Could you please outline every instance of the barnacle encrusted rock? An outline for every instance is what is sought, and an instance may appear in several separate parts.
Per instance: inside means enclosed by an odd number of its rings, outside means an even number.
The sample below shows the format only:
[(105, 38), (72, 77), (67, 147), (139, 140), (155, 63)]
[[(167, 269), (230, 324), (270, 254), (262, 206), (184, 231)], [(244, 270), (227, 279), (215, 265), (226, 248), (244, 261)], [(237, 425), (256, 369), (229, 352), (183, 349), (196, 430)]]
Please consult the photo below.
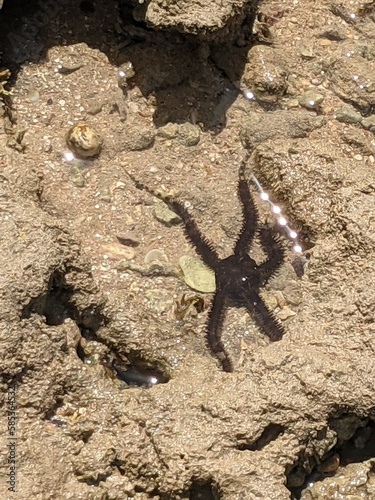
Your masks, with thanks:
[(169, 29), (173, 29), (184, 33), (195, 34), (204, 39), (208, 39), (219, 38), (222, 34), (226, 39), (231, 33), (234, 35), (239, 32), (234, 28), (241, 25), (250, 9), (252, 8), (251, 4), (245, 0), (210, 0), (206, 1), (198, 0), (177, 0), (173, 2), (168, 2), (164, 0), (151, 0), (145, 13), (145, 19), (148, 24), (158, 28)]

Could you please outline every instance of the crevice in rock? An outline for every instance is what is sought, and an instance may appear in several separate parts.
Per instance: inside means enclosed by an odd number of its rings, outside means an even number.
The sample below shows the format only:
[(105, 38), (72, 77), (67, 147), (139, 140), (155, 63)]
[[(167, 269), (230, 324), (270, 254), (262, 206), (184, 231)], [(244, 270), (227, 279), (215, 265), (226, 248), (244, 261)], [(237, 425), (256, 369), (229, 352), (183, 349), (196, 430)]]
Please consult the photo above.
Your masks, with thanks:
[(218, 493), (216, 488), (214, 486), (212, 481), (194, 480), (189, 490), (189, 500), (218, 500), (221, 498)]
[[(359, 463), (375, 457), (375, 421), (340, 409), (336, 414), (328, 419), (328, 427), (319, 431), (313, 446), (308, 446), (309, 453), (302, 451), (296, 461), (290, 469), (286, 471), (287, 486), (291, 493), (291, 499), (296, 500), (301, 499), (301, 493), (308, 485), (335, 475), (338, 467), (344, 467), (352, 463)], [(328, 451), (319, 458), (319, 442), (329, 439), (337, 442), (332, 447), (327, 443)]]
[[(155, 367), (151, 367), (144, 364), (142, 360), (133, 357), (133, 361), (129, 363), (121, 360), (119, 356), (113, 356), (110, 362), (106, 361), (104, 364), (108, 369), (112, 370), (116, 377), (120, 380), (126, 383), (127, 386), (134, 387), (143, 387), (148, 388), (160, 383), (166, 383), (169, 381), (169, 377), (168, 377)], [(128, 355), (128, 361), (131, 356)]]
[[(75, 295), (79, 292), (74, 287), (68, 284), (65, 276), (68, 271), (55, 270), (49, 280), (46, 291), (31, 300), (23, 309), (22, 318), (28, 319), (33, 313), (45, 318), (46, 325), (57, 326), (63, 324), (67, 318), (72, 319), (77, 325), (80, 330), (82, 338), (89, 342), (93, 341), (108, 347), (111, 354), (100, 361), (113, 376), (124, 382), (129, 386), (142, 387), (151, 387), (156, 384), (169, 382), (169, 376), (163, 373), (156, 367), (144, 362), (136, 352), (125, 352), (118, 356), (113, 348), (97, 336), (97, 332), (101, 326), (108, 325), (109, 320), (102, 313), (99, 305), (91, 305), (82, 310), (75, 304)], [(80, 341), (76, 349), (77, 355), (82, 362), (90, 364), (91, 360)]]
[(271, 423), (264, 429), (260, 437), (254, 442), (246, 442), (246, 440), (241, 440), (239, 437), (239, 442), (237, 446), (238, 450), (258, 451), (262, 449), (270, 443), (278, 438), (285, 430), (283, 426), (279, 424)]
[(92, 435), (94, 434), (94, 430), (92, 429), (87, 429), (89, 430), (82, 431), (81, 435), (80, 433), (80, 438), (83, 442), (83, 443), (87, 444), (89, 441)]
[(93, 486), (97, 487), (99, 486), (101, 482), (105, 482), (108, 477), (110, 477), (110, 475), (100, 474), (99, 473), (96, 479), (92, 478), (85, 479), (77, 477), (78, 481), (79, 481), (88, 485), (89, 486)]
[(56, 418), (56, 414), (59, 408), (63, 407), (64, 403), (64, 397), (65, 393), (62, 395), (58, 396), (55, 402), (51, 407), (46, 413), (43, 419), (49, 421), (58, 427), (60, 427), (66, 424), (65, 420), (63, 418), (57, 417)]
[(90, 1), (84, 0), (80, 2), (80, 10), (86, 15), (91, 15), (95, 13), (95, 3), (92, 1)]
[(117, 469), (120, 474), (120, 475), (124, 476), (125, 475), (125, 471), (123, 467), (123, 463), (119, 460), (118, 459), (114, 459), (111, 463), (110, 465), (115, 468)]
[(69, 317), (73, 318), (74, 315), (70, 304), (73, 296), (73, 289), (66, 285), (64, 272), (60, 270), (55, 270), (51, 275), (45, 292), (31, 300), (23, 309), (22, 314), (22, 318), (27, 319), (33, 314), (37, 314), (45, 317), (45, 321), (47, 325), (52, 326), (60, 325)]

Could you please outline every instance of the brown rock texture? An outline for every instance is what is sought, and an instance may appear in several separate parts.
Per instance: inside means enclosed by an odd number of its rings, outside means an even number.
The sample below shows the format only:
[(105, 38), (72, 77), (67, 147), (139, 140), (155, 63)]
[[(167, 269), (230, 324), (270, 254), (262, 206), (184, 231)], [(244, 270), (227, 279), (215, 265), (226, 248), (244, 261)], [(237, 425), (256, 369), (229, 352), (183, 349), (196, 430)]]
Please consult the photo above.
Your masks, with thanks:
[[(6, 0), (0, 12), (0, 41), (3, 53), (0, 92), (0, 381), (2, 401), (0, 409), (0, 499), (239, 500), (328, 500), (327, 491), (370, 500), (374, 492), (375, 249), (374, 189), (375, 141), (369, 122), (373, 102), (374, 10), (371, 3), (269, 1), (258, 4), (247, 2), (88, 2), (60, 0), (43, 10), (37, 2), (19, 4)], [(136, 187), (124, 170), (151, 187), (179, 197), (191, 213), (205, 236), (212, 241), (221, 258), (230, 255), (242, 221), (237, 189), (239, 164), (248, 153), (248, 176), (253, 173), (297, 234), (304, 253), (296, 256), (287, 237), (287, 262), (261, 293), (286, 330), (283, 340), (272, 344), (260, 333), (245, 309), (230, 308), (224, 322), (223, 341), (235, 364), (235, 373), (224, 373), (205, 343), (205, 325), (212, 296), (188, 288), (178, 265), (181, 256), (197, 257), (178, 223), (166, 224), (157, 219), (157, 199)], [(70, 158), (64, 137), (75, 123), (86, 123), (103, 138), (103, 148), (95, 158)], [(276, 222), (274, 215), (254, 187), (262, 221)], [(306, 91), (323, 97), (311, 110), (298, 104)], [(262, 262), (262, 249), (256, 244), (250, 256)], [(132, 67), (132, 73), (120, 74), (119, 69)]]

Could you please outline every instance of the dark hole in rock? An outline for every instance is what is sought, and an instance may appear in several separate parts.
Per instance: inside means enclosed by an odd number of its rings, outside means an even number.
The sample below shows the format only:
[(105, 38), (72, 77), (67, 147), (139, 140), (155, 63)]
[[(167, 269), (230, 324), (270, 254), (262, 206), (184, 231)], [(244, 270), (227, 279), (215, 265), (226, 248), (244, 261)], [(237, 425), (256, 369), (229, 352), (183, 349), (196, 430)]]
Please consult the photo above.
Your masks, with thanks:
[[(325, 453), (321, 459), (317, 459), (317, 453), (312, 456), (301, 453), (298, 459), (293, 466), (287, 473), (287, 486), (291, 493), (291, 499), (296, 500), (301, 498), (302, 491), (308, 486), (327, 477), (333, 477), (340, 465), (341, 469), (349, 464), (363, 462), (371, 458), (375, 458), (375, 421), (352, 414), (343, 412), (340, 417), (333, 417), (328, 420), (329, 427), (318, 433), (317, 439), (321, 440), (325, 439), (329, 431), (334, 431), (337, 440), (336, 444)], [(316, 447), (320, 448), (317, 442)]]
[(64, 401), (63, 397), (58, 397), (56, 401), (53, 405), (45, 415), (45, 420), (46, 420), (50, 422), (57, 427), (61, 427), (66, 425), (66, 422), (64, 418), (57, 417), (56, 414), (58, 410), (58, 409), (62, 407), (64, 403)]
[(111, 466), (116, 468), (122, 476), (125, 475), (125, 471), (123, 465), (124, 465), (123, 462), (117, 459), (115, 459), (111, 462)]
[[(94, 341), (103, 344), (96, 334), (100, 326), (104, 325), (108, 322), (100, 312), (100, 307), (91, 306), (81, 311), (74, 303), (74, 296), (76, 292), (73, 287), (67, 284), (64, 273), (57, 269), (51, 276), (46, 291), (39, 296), (34, 298), (23, 308), (22, 317), (27, 319), (33, 314), (44, 316), (47, 325), (54, 326), (61, 325), (67, 318), (71, 318), (78, 326), (84, 339), (88, 341)], [(170, 379), (158, 369), (146, 364), (135, 355), (132, 355), (129, 363), (125, 363), (113, 352), (110, 361), (103, 361), (103, 365), (111, 371), (116, 377), (124, 382), (129, 386), (150, 387), (159, 383), (167, 383)], [(84, 362), (89, 364), (90, 360), (80, 342), (77, 347), (77, 356)]]
[(94, 332), (96, 332), (100, 326), (105, 323), (105, 319), (100, 313), (99, 308), (95, 308), (95, 306), (91, 306), (83, 310), (79, 310), (74, 303), (74, 297), (75, 291), (73, 287), (67, 284), (64, 273), (59, 270), (55, 270), (51, 276), (46, 291), (39, 296), (32, 299), (23, 309), (22, 314), (22, 318), (28, 318), (33, 314), (37, 314), (45, 317), (47, 325), (54, 326), (61, 325), (67, 318), (71, 318), (77, 323), (79, 327), (84, 327)]
[(169, 378), (159, 370), (155, 368), (146, 366), (140, 361), (135, 360), (129, 364), (122, 361), (117, 357), (113, 357), (112, 361), (104, 361), (103, 363), (106, 368), (112, 371), (116, 377), (130, 387), (140, 387), (149, 388), (157, 384), (169, 382)]
[(189, 493), (189, 500), (218, 500), (220, 497), (212, 484), (212, 482), (208, 481), (198, 480), (194, 480), (190, 488)]
[(80, 4), (80, 8), (83, 13), (87, 15), (93, 14), (95, 11), (95, 3), (91, 1), (82, 1)]
[[(157, 384), (166, 383), (170, 380), (170, 377), (164, 373), (155, 365), (158, 363), (146, 362), (134, 352), (118, 354), (100, 340), (92, 329), (84, 328), (80, 328), (83, 341), (80, 342), (77, 347), (77, 355), (86, 364), (98, 363), (98, 360), (106, 370), (107, 374), (110, 378), (116, 378), (120, 380), (130, 387), (140, 387), (149, 388)], [(96, 351), (95, 348), (100, 348), (101, 352)]]
[(37, 314), (45, 317), (47, 325), (55, 326), (63, 323), (66, 318), (70, 317), (68, 305), (72, 296), (72, 290), (66, 287), (63, 273), (59, 271), (55, 271), (50, 277), (47, 290), (39, 296), (32, 299), (30, 301), (23, 309), (22, 316), (24, 318), (29, 318), (31, 314)]
[(86, 355), (84, 350), (80, 342), (79, 342), (77, 346), (76, 351), (78, 356), (81, 360), (83, 362), (87, 361), (86, 360)]
[(80, 434), (80, 438), (85, 444), (88, 443), (91, 437), (94, 433), (94, 430), (90, 429), (91, 430), (85, 430)]
[(242, 442), (237, 445), (237, 449), (242, 450), (256, 451), (260, 450), (276, 439), (279, 435), (283, 433), (285, 429), (284, 427), (278, 424), (270, 423), (264, 430), (259, 438), (255, 442), (251, 443)]
[[(153, 30), (147, 26), (146, 22), (139, 17), (141, 17), (142, 5), (138, 6), (138, 16), (132, 4), (126, 0), (119, 0), (119, 14), (124, 26), (125, 32), (128, 25), (129, 27), (133, 26), (152, 32)], [(141, 41), (143, 36), (139, 36), (139, 40), (136, 35), (134, 41)], [(130, 30), (131, 33), (134, 30)]]
[[(48, 2), (42, 2), (38, 0), (13, 0), (5, 1), (0, 12), (0, 43), (3, 55), (3, 64), (11, 67), (12, 73), (18, 71), (19, 65), (29, 61), (36, 61), (45, 56), (48, 48), (53, 45), (53, 36), (60, 36), (56, 31), (56, 22), (68, 12), (72, 13), (68, 21), (69, 25), (65, 33), (71, 41), (76, 41), (79, 36), (79, 31), (76, 27), (79, 22), (83, 23), (85, 16), (93, 17), (97, 10), (98, 4), (91, 0), (83, 0), (79, 2), (72, 0), (55, 0)], [(103, 39), (100, 30), (96, 30), (97, 38)], [(101, 16), (102, 23), (106, 20)]]

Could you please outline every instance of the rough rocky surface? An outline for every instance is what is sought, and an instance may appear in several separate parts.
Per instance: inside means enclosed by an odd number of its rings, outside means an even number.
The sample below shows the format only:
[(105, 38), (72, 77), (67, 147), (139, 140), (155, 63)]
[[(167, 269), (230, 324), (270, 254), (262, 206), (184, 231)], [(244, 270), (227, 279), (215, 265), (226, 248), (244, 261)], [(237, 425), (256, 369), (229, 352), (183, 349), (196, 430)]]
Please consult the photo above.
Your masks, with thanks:
[[(97, 3), (60, 0), (42, 11), (39, 4), (11, 1), (5, 2), (0, 13), (0, 41), (3, 48), (3, 66), (13, 72), (1, 71), (0, 196), (1, 257), (0, 304), (1, 394), (1, 464), (9, 460), (9, 397), (15, 387), (16, 415), (16, 492), (9, 491), (9, 468), (1, 468), (0, 498), (35, 499), (256, 499), (334, 499), (338, 488), (346, 488), (345, 494), (371, 500), (374, 490), (375, 262), (374, 188), (375, 184), (375, 140), (371, 120), (374, 96), (374, 7), (372, 2), (318, 2), (266, 1), (258, 5), (254, 26), (242, 2), (190, 3), (153, 1), (138, 5), (133, 17), (130, 3)], [(235, 373), (223, 373), (205, 344), (204, 327), (211, 296), (188, 289), (177, 263), (183, 255), (196, 256), (184, 238), (180, 224), (162, 224), (155, 216), (156, 199), (135, 187), (123, 170), (127, 169), (150, 186), (178, 195), (188, 206), (205, 235), (212, 240), (221, 256), (229, 255), (240, 224), (240, 209), (236, 194), (238, 167), (246, 149), (252, 153), (249, 165), (274, 202), (279, 203), (291, 226), (299, 231), (304, 254), (298, 258), (291, 250), (283, 267), (264, 292), (264, 298), (288, 331), (281, 342), (271, 344), (261, 335), (244, 309), (229, 309), (222, 336), (236, 365)], [(96, 158), (70, 160), (65, 141), (66, 132), (79, 121), (91, 125), (103, 139), (103, 149)], [(325, 97), (315, 109), (301, 108), (300, 99), (307, 91)], [(131, 61), (135, 74), (118, 75)], [(259, 200), (262, 217), (272, 219), (267, 207)], [(125, 384), (141, 380), (147, 388)]]
[(216, 39), (229, 39), (238, 36), (236, 32), (248, 14), (255, 11), (255, 7), (256, 1), (236, 0), (210, 0), (206, 1), (198, 0), (179, 0), (172, 2), (167, 2), (164, 0), (151, 0), (147, 5), (144, 14), (144, 19), (152, 26), (159, 29), (164, 29), (177, 30), (183, 33), (197, 35), (205, 40)]

